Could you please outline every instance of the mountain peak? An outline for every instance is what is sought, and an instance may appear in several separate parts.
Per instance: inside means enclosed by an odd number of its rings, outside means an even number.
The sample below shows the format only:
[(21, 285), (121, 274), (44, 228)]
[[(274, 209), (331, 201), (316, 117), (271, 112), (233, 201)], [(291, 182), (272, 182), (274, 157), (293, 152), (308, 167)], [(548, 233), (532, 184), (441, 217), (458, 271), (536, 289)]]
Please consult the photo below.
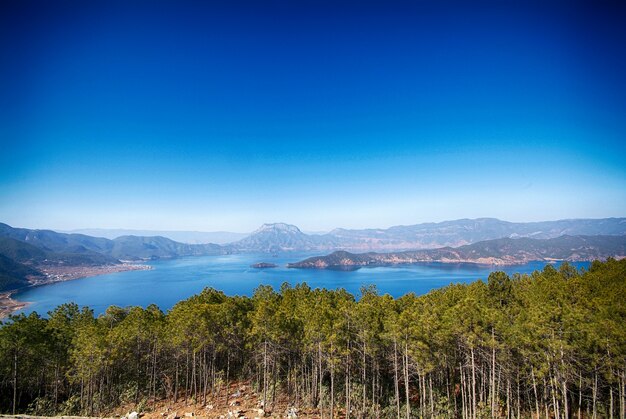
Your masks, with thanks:
[(262, 232), (271, 231), (283, 232), (294, 233), (301, 233), (300, 229), (297, 226), (284, 223), (265, 223), (260, 228), (256, 230), (253, 234)]
[(233, 243), (233, 247), (239, 251), (261, 251), (268, 252), (327, 249), (332, 247), (332, 243), (326, 242), (319, 236), (310, 236), (301, 232), (299, 228), (293, 225), (282, 223), (271, 223), (263, 225), (249, 236), (237, 242)]

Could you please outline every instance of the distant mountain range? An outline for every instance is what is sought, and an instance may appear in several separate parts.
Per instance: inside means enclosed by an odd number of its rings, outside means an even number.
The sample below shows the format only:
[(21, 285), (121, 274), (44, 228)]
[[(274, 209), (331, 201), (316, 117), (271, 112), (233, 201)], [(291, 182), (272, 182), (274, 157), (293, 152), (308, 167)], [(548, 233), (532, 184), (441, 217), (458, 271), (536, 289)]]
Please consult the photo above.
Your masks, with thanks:
[(538, 239), (547, 239), (567, 235), (626, 235), (626, 218), (586, 219), (574, 219), (551, 221), (520, 223), (509, 222), (491, 218), (480, 218), (478, 219), (464, 219), (434, 223), (427, 223), (405, 226), (396, 226), (385, 229), (370, 229), (358, 230), (336, 229), (332, 231), (327, 235), (341, 243), (342, 248), (347, 249), (365, 251), (428, 249), (450, 246), (456, 247), (481, 241), (507, 237), (511, 238), (526, 237)]
[[(83, 264), (117, 263), (121, 260), (143, 260), (227, 253), (226, 248), (216, 244), (190, 244), (180, 243), (164, 237), (122, 236), (112, 240), (80, 234), (72, 234), (60, 233), (49, 230), (35, 230), (11, 227), (5, 224), (0, 223), (0, 238), (9, 238), (29, 244), (44, 251), (46, 258), (52, 254), (62, 254), (70, 256), (83, 255)], [(103, 255), (106, 259), (102, 259)]]
[(158, 236), (167, 238), (181, 243), (192, 244), (204, 244), (208, 243), (221, 244), (226, 244), (243, 239), (249, 235), (248, 233), (238, 233), (222, 231), (212, 232), (186, 231), (147, 230), (115, 229), (99, 229), (80, 229), (68, 231), (57, 231), (61, 233), (79, 234), (110, 239), (115, 239), (122, 236), (138, 236), (151, 237)]
[[(41, 274), (40, 268), (47, 266), (98, 266), (119, 264), (123, 261), (137, 261), (167, 258), (252, 252), (267, 252), (271, 253), (295, 251), (326, 252), (341, 250), (354, 252), (377, 251), (394, 251), (389, 258), (462, 261), (494, 258), (492, 263), (506, 263), (537, 258), (575, 259), (576, 254), (568, 254), (566, 248), (547, 250), (552, 253), (541, 253), (541, 240), (552, 239), (563, 236), (600, 236), (593, 246), (601, 246), (603, 242), (615, 244), (611, 236), (626, 235), (626, 218), (565, 220), (525, 223), (513, 223), (490, 218), (481, 218), (392, 227), (387, 229), (371, 229), (359, 230), (337, 229), (325, 234), (305, 234), (296, 226), (283, 223), (265, 224), (247, 236), (228, 244), (193, 244), (183, 243), (161, 236), (124, 235), (111, 239), (83, 234), (16, 228), (0, 223), (0, 285), (0, 290), (9, 288), (9, 284), (27, 284), (30, 278)], [(477, 254), (469, 254), (465, 245), (492, 240), (490, 247), (471, 247)], [(358, 264), (362, 257), (369, 261), (380, 257), (346, 254)], [(598, 247), (597, 258), (611, 252), (606, 247)], [(535, 241), (498, 241), (493, 239), (514, 239), (531, 238)], [(596, 257), (590, 248), (579, 257)], [(415, 253), (425, 249), (437, 249), (429, 252)], [(322, 260), (320, 264), (331, 262)]]
[(80, 234), (72, 234), (60, 233), (49, 230), (35, 230), (13, 227), (0, 223), (0, 281), (0, 290), (27, 286), (33, 278), (40, 278), (44, 276), (42, 270), (47, 267), (58, 267), (119, 265), (123, 260), (136, 261), (187, 256), (197, 256), (229, 253), (228, 249), (216, 244), (184, 244), (162, 237), (121, 236), (113, 240)]
[(316, 235), (305, 234), (295, 226), (282, 223), (266, 224), (242, 240), (229, 244), (234, 251), (274, 252), (285, 251), (321, 251), (346, 250), (355, 252), (374, 251), (394, 251), (456, 247), (491, 239), (528, 237), (538, 239), (547, 239), (567, 235), (626, 235), (626, 218), (588, 219), (579, 219), (523, 223), (514, 223), (491, 218), (465, 219), (435, 223), (426, 223), (407, 226), (396, 226), (385, 229), (370, 229), (358, 230), (336, 229), (326, 234)]
[(341, 269), (368, 266), (378, 266), (427, 262), (464, 263), (473, 263), (497, 265), (507, 265), (527, 263), (531, 261), (587, 261), (612, 257), (622, 258), (626, 257), (626, 236), (573, 236), (565, 235), (557, 238), (547, 239), (517, 238), (506, 238), (483, 241), (476, 243), (455, 248), (447, 247), (435, 249), (386, 253), (371, 253), (355, 254), (344, 251), (337, 251), (325, 256), (314, 257), (295, 263), (287, 264), (291, 268), (309, 268), (316, 269), (337, 268)]
[(390, 227), (385, 229), (348, 229), (338, 228), (326, 233), (304, 233), (296, 226), (284, 223), (265, 224), (252, 233), (173, 231), (86, 229), (72, 231), (68, 233), (113, 239), (123, 236), (152, 237), (158, 236), (182, 243), (193, 244), (216, 243), (234, 251), (271, 252), (288, 251), (330, 251), (339, 249), (353, 251), (392, 251), (439, 248), (448, 246), (455, 247), (487, 240), (507, 237), (511, 238), (526, 237), (540, 239), (554, 238), (565, 235), (626, 235), (626, 218), (580, 219), (519, 223), (504, 221), (492, 218), (478, 218)]

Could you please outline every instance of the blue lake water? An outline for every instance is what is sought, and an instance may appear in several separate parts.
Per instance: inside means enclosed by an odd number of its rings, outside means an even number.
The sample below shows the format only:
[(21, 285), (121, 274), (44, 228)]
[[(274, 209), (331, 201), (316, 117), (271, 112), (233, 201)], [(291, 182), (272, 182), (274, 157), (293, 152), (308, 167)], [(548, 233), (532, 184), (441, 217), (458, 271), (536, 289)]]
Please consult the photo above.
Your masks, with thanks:
[[(143, 271), (131, 271), (97, 276), (27, 289), (15, 295), (16, 300), (32, 302), (23, 312), (27, 313), (35, 311), (43, 315), (62, 303), (71, 302), (91, 307), (99, 315), (110, 305), (125, 306), (138, 305), (144, 307), (153, 303), (166, 311), (177, 302), (199, 292), (206, 287), (212, 287), (223, 291), (228, 295), (251, 295), (259, 284), (270, 285), (277, 290), (284, 281), (293, 284), (307, 282), (312, 288), (321, 287), (331, 289), (343, 288), (358, 296), (361, 286), (375, 284), (381, 293), (388, 293), (395, 297), (411, 292), (423, 294), (451, 283), (467, 283), (479, 279), (485, 280), (491, 271), (502, 270), (508, 273), (529, 273), (543, 268), (546, 263), (538, 262), (504, 267), (469, 264), (428, 263), (387, 267), (371, 267), (350, 271), (329, 270), (289, 269), (285, 267), (286, 263), (299, 261), (312, 254), (292, 253), (277, 256), (244, 254), (219, 256), (194, 257), (148, 262), (154, 269)], [(276, 268), (256, 269), (249, 266), (258, 262), (270, 262), (280, 266)], [(586, 267), (589, 263), (576, 263), (576, 267)]]

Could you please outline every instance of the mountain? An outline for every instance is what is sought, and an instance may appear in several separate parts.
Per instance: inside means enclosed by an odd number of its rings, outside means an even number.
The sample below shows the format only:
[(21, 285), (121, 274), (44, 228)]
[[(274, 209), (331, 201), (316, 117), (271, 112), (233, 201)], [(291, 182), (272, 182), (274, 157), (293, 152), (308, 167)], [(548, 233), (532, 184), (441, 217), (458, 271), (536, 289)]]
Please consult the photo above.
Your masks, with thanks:
[[(391, 227), (387, 229), (369, 229), (359, 230), (337, 229), (325, 234), (305, 234), (296, 226), (284, 223), (265, 224), (246, 237), (226, 245), (182, 243), (162, 236), (126, 235), (111, 239), (80, 234), (57, 233), (51, 230), (35, 230), (11, 227), (0, 223), (0, 237), (6, 237), (30, 244), (46, 252), (61, 253), (86, 263), (114, 263), (114, 259), (137, 260), (246, 252), (312, 251), (328, 252), (338, 250), (345, 250), (353, 252), (382, 251), (400, 251), (460, 246), (499, 238), (524, 238), (547, 239), (568, 235), (572, 236), (587, 235), (626, 235), (626, 218), (588, 219), (579, 219), (521, 223), (514, 223), (491, 218), (479, 218)], [(112, 259), (101, 260), (102, 255)]]
[(104, 262), (117, 263), (119, 258), (131, 260), (168, 258), (184, 256), (194, 256), (226, 253), (229, 249), (215, 244), (189, 244), (176, 242), (164, 237), (123, 236), (112, 240), (100, 237), (95, 237), (79, 234), (58, 233), (51, 230), (32, 230), (24, 228), (14, 228), (6, 224), (0, 223), (0, 238), (10, 238), (28, 244), (45, 252), (48, 257), (54, 254), (63, 254), (67, 256), (93, 258), (97, 263)]
[(114, 239), (112, 247), (108, 254), (118, 259), (127, 260), (173, 258), (184, 256), (196, 256), (222, 254), (229, 252), (223, 247), (216, 244), (188, 244), (176, 242), (167, 238), (163, 237), (122, 236)]
[(248, 236), (248, 233), (238, 233), (222, 231), (212, 232), (186, 231), (141, 230), (121, 229), (79, 229), (68, 231), (59, 231), (60, 233), (79, 234), (105, 238), (112, 240), (122, 236), (141, 236), (148, 237), (161, 236), (177, 242), (189, 244), (204, 244), (208, 243), (221, 244), (225, 244), (240, 240)]
[(0, 291), (29, 285), (28, 277), (46, 281), (56, 278), (78, 277), (75, 269), (81, 266), (80, 272), (108, 272), (138, 268), (123, 264), (121, 260), (135, 261), (186, 256), (194, 256), (224, 254), (233, 251), (229, 248), (214, 244), (187, 244), (174, 241), (164, 237), (121, 236), (113, 240), (79, 234), (58, 233), (51, 230), (35, 230), (12, 227), (0, 222)]
[[(10, 239), (27, 244), (44, 252), (43, 256), (39, 255), (39, 258), (44, 257), (50, 260), (63, 260), (70, 264), (96, 264), (119, 263), (119, 259), (130, 260), (138, 260), (219, 254), (229, 253), (229, 248), (220, 246), (216, 244), (189, 244), (181, 243), (162, 237), (123, 236), (112, 240), (80, 234), (72, 234), (60, 233), (49, 230), (35, 230), (20, 228), (16, 228), (0, 223), (0, 238)], [(10, 244), (5, 243), (4, 251), (13, 252), (10, 246), (17, 247), (15, 243)], [(4, 250), (0, 244), (0, 254)], [(31, 247), (28, 252), (33, 252)]]
[(523, 223), (514, 223), (491, 218), (453, 220), (437, 223), (427, 223), (405, 226), (396, 226), (385, 229), (367, 229), (359, 230), (337, 229), (325, 234), (305, 234), (295, 226), (283, 223), (265, 224), (245, 238), (231, 244), (233, 250), (241, 252), (315, 251), (347, 250), (352, 252), (373, 251), (398, 251), (447, 247), (455, 247), (487, 240), (503, 238), (517, 238), (526, 237), (540, 239), (556, 238), (565, 235), (626, 235), (626, 218), (588, 219), (578, 219)]
[(39, 248), (28, 243), (7, 237), (0, 237), (0, 254), (1, 254), (14, 260), (21, 263), (42, 263), (46, 258), (46, 251)]
[(302, 232), (296, 226), (283, 223), (273, 223), (271, 224), (264, 224), (258, 229), (245, 238), (231, 244), (232, 248), (240, 252), (267, 252), (290, 251), (310, 251), (332, 249), (336, 248), (341, 245), (333, 238), (326, 235), (308, 235)]
[(47, 275), (43, 272), (50, 268), (61, 268), (81, 266), (86, 267), (114, 265), (119, 264), (119, 261), (109, 256), (92, 251), (80, 246), (74, 245), (65, 248), (66, 252), (56, 252), (8, 237), (0, 237), (0, 291), (24, 287), (32, 284), (28, 279), (45, 280)]
[(0, 237), (7, 237), (30, 244), (43, 250), (55, 252), (72, 253), (76, 252), (83, 253), (87, 250), (105, 254), (112, 249), (112, 243), (109, 239), (88, 236), (81, 234), (68, 234), (60, 233), (50, 230), (42, 230), (19, 228), (15, 228), (6, 224), (0, 223)]
[(52, 251), (39, 240), (32, 240), (29, 242), (22, 241), (9, 237), (0, 237), (0, 254), (9, 257), (18, 262), (33, 265), (44, 265), (63, 264), (77, 266), (91, 266), (111, 264), (116, 264), (120, 262), (111, 256), (91, 250), (81, 244), (70, 243), (65, 246), (60, 246), (56, 240), (55, 248), (60, 249), (57, 251)]
[(33, 268), (20, 263), (4, 255), (0, 254), (0, 291), (4, 290), (21, 288), (29, 285), (28, 276), (39, 276), (42, 274)]
[(527, 237), (539, 239), (546, 239), (559, 237), (565, 235), (626, 235), (626, 218), (586, 219), (576, 219), (522, 223), (509, 222), (491, 218), (480, 218), (478, 219), (464, 219), (434, 223), (427, 223), (405, 226), (396, 226), (385, 229), (368, 229), (358, 230), (336, 229), (327, 234), (336, 240), (342, 249), (357, 250), (394, 250), (427, 249), (449, 246), (456, 247), (481, 241), (508, 237), (509, 238)]
[(626, 258), (626, 236), (573, 236), (565, 235), (556, 238), (548, 239), (514, 238), (506, 238), (484, 241), (455, 248), (445, 247), (436, 249), (385, 253), (371, 253), (355, 254), (344, 251), (338, 251), (326, 256), (313, 257), (296, 263), (288, 264), (289, 268), (312, 268), (317, 269), (404, 264), (424, 262), (472, 263), (503, 265), (521, 264), (533, 261), (552, 261), (556, 260), (579, 261), (586, 261), (611, 257)]

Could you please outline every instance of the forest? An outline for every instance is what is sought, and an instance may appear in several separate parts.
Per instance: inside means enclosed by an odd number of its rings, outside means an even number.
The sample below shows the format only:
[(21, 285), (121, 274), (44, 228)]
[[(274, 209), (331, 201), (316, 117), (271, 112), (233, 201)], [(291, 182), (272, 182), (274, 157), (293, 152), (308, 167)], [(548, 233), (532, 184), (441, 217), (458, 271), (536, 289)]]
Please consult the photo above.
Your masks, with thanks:
[(27, 413), (43, 415), (102, 415), (125, 403), (147, 412), (157, 400), (185, 401), (191, 404), (205, 404), (230, 381), (249, 380), (262, 401), (262, 407), (270, 413), (279, 397), (288, 400), (289, 406), (314, 408), (324, 418), (525, 418), (626, 418), (626, 260), (609, 259), (579, 271), (565, 263), (556, 268), (550, 265), (529, 275), (495, 273), (469, 284), (452, 284), (424, 295), (407, 294), (399, 298), (379, 294), (375, 287), (364, 287), (357, 297), (343, 290), (312, 289), (305, 284), (281, 286), (279, 290), (259, 285), (252, 297), (229, 296), (210, 287), (164, 312), (156, 306), (123, 308), (111, 306), (99, 317), (92, 310), (69, 302), (42, 316), (36, 313), (9, 316), (0, 326), (0, 413)]

